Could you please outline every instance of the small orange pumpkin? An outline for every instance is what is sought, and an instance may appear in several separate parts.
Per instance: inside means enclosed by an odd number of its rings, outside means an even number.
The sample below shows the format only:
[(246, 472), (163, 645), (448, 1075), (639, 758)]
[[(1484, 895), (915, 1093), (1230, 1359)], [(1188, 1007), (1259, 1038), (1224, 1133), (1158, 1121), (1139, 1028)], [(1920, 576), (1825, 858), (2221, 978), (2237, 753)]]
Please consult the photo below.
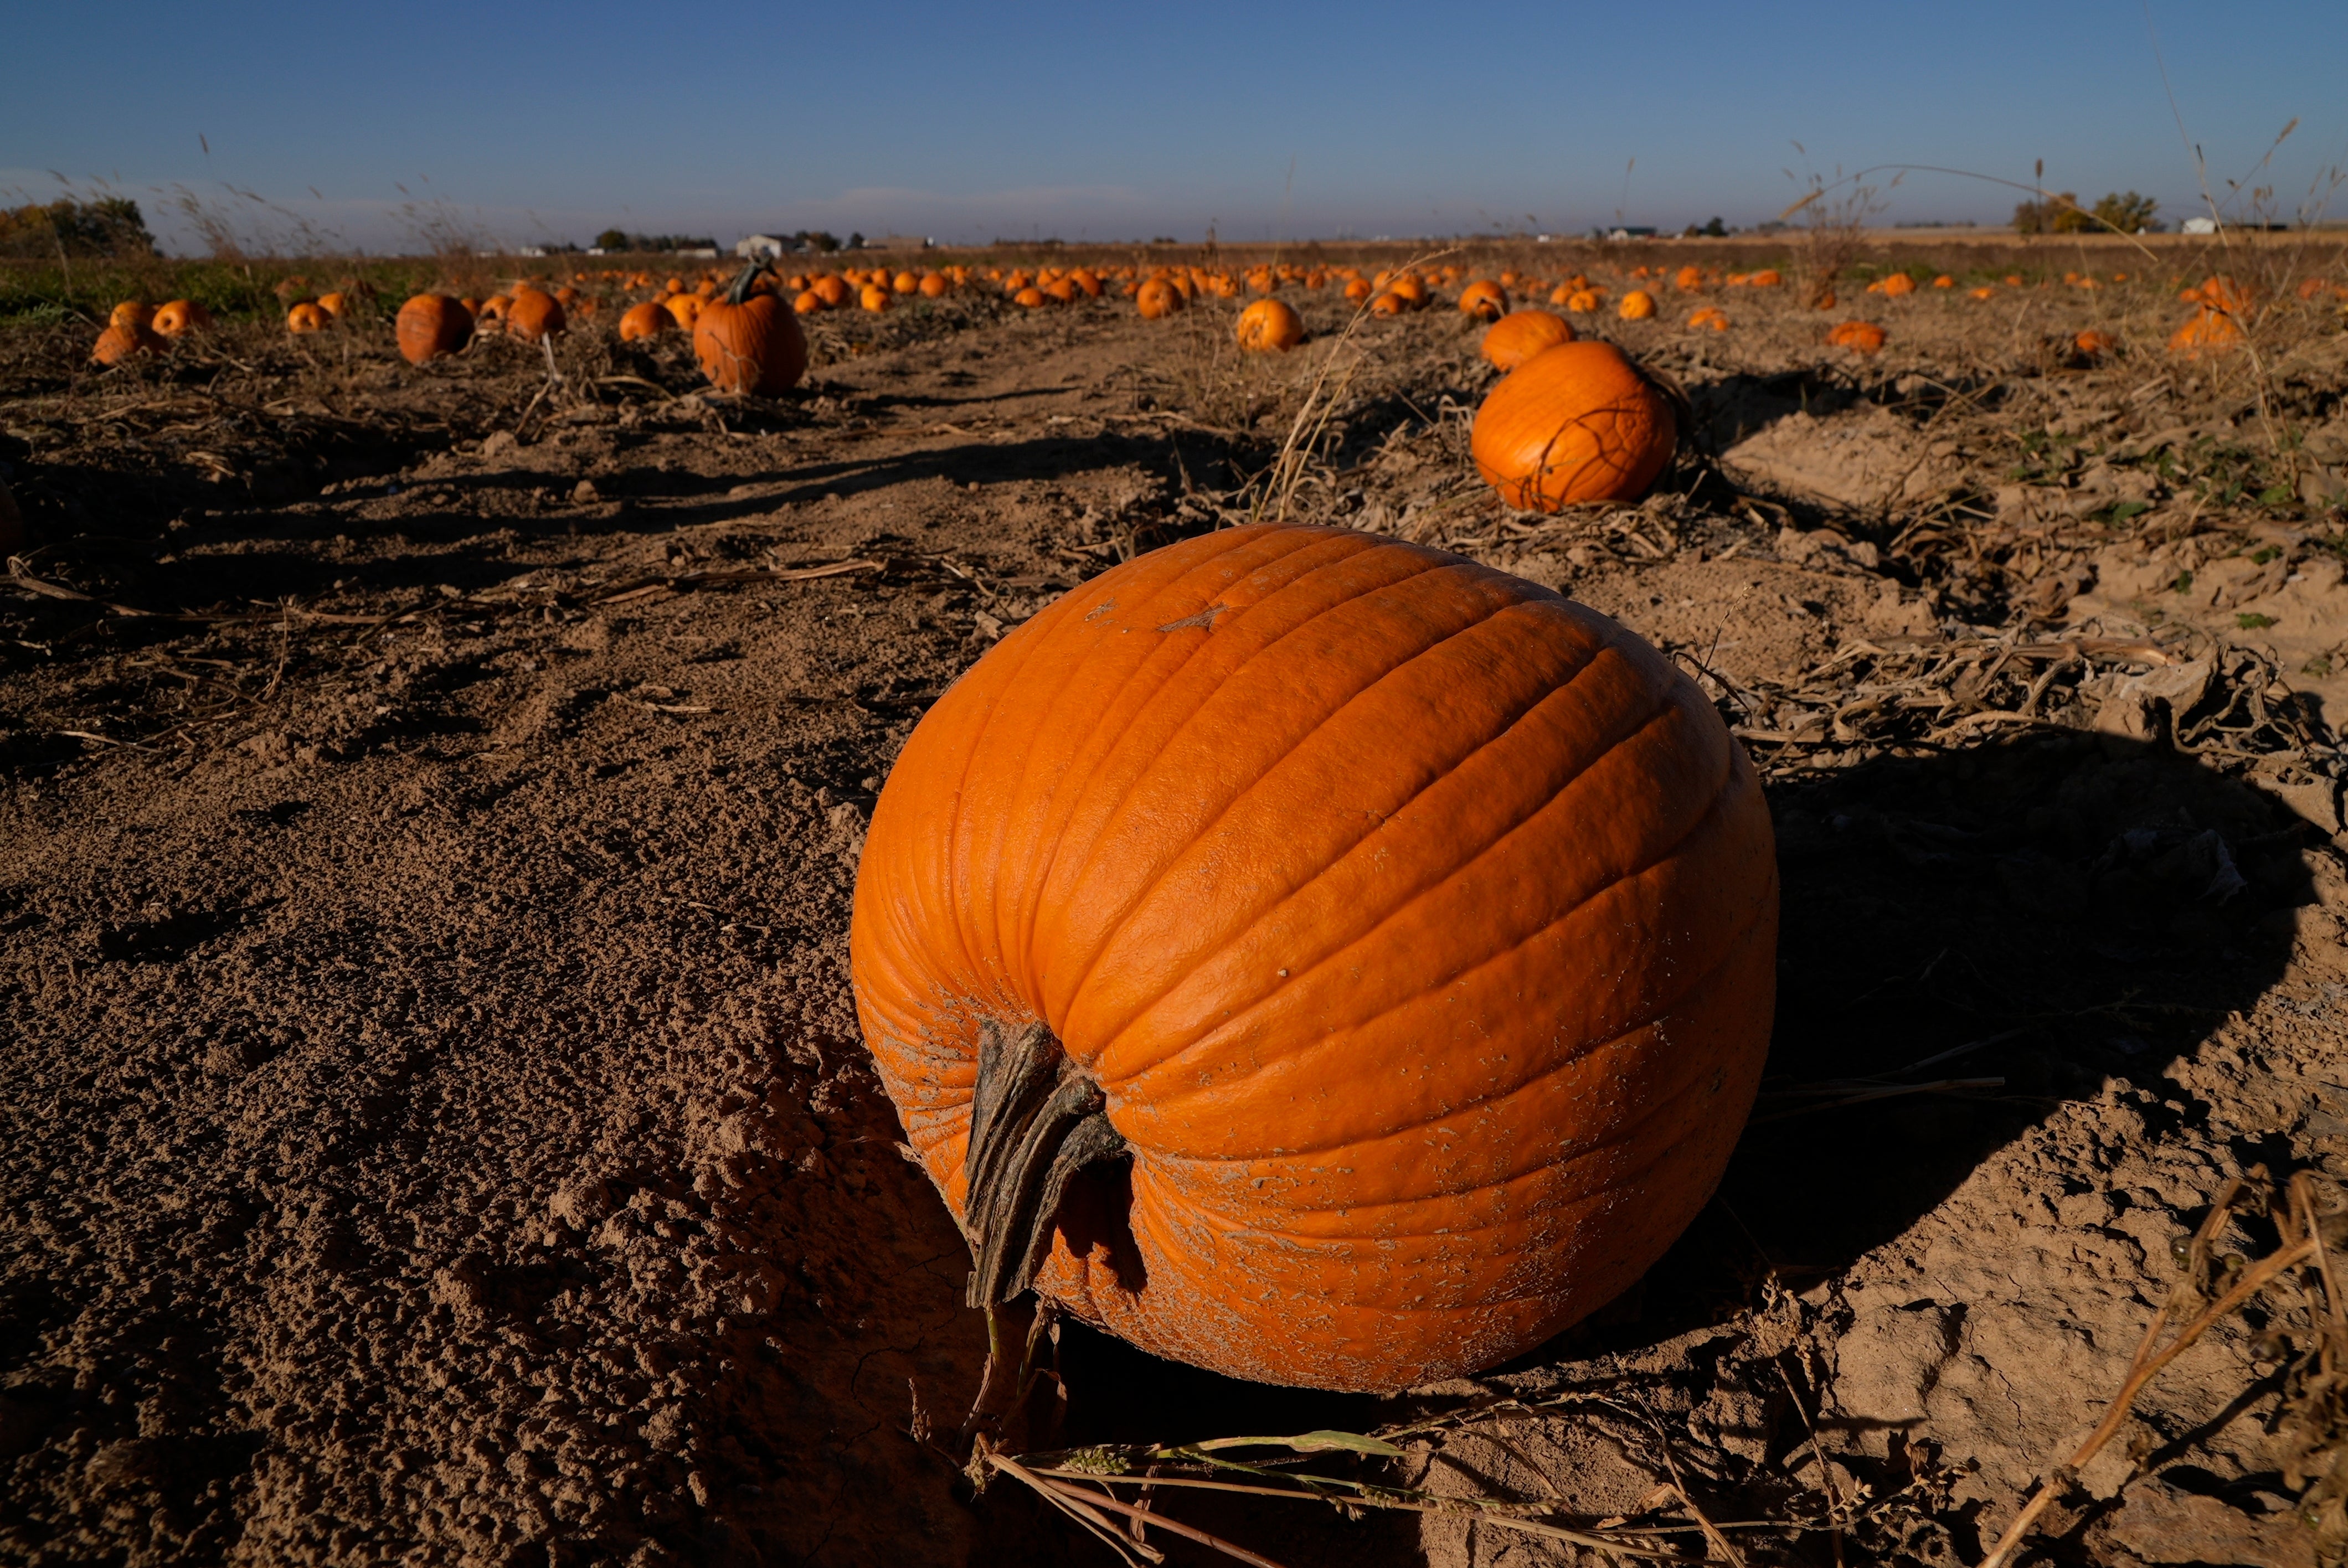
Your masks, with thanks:
[(798, 315), (809, 315), (820, 313), (828, 308), (821, 295), (810, 288), (798, 292), (793, 302), (794, 313)]
[(1749, 274), (1746, 286), (1756, 288), (1772, 288), (1781, 286), (1783, 281), (1780, 272), (1775, 269), (1765, 269)]
[(796, 384), (807, 369), (807, 343), (795, 313), (773, 293), (756, 294), (752, 291), (761, 263), (750, 261), (729, 292), (701, 308), (693, 338), (696, 358), (712, 384), (721, 393), (776, 396)]
[(331, 323), (332, 319), (314, 301), (304, 300), (296, 302), (288, 309), (286, 323), (289, 333), (295, 334), (304, 334), (324, 330)]
[(1367, 308), (1374, 316), (1393, 317), (1408, 313), (1411, 308), (1407, 301), (1390, 291), (1382, 291), (1371, 300)]
[(1304, 341), (1304, 325), (1295, 311), (1284, 302), (1271, 296), (1252, 302), (1241, 312), (1235, 333), (1240, 348), (1251, 352), (1286, 352)]
[(947, 293), (952, 286), (949, 279), (941, 273), (932, 272), (922, 277), (918, 285), (918, 292), (922, 297), (934, 299), (941, 297)]
[(2205, 305), (2171, 336), (2168, 346), (2171, 353), (2192, 358), (2230, 352), (2241, 344), (2245, 333), (2234, 313)]
[(1634, 499), (1644, 493), (1673, 458), (1678, 437), (1677, 416), (1670, 398), (1617, 348), (1601, 341), (1580, 341), (1555, 345), (1522, 362), (1491, 391), (1477, 413), (1471, 434), (1471, 454), (1480, 474), (1511, 507), (1549, 512), (1581, 502)]
[(1503, 316), (1484, 333), (1479, 351), (1485, 360), (1505, 373), (1511, 370), (1533, 355), (1559, 343), (1574, 342), (1578, 337), (1571, 324), (1550, 312), (1524, 308)]
[(1388, 1391), (1478, 1370), (1529, 1350), (1635, 1282), (1704, 1206), (1725, 1166), (1762, 1073), (1773, 1009), (1777, 882), (1769, 816), (1754, 770), (1703, 692), (1640, 638), (1550, 590), (1442, 551), (1349, 530), (1254, 525), (1203, 535), (1140, 557), (1071, 591), (1001, 641), (922, 718), (881, 791), (859, 867), (849, 949), (858, 1023), (916, 1159), (973, 1243), (972, 1305), (1005, 1303), (1029, 1288), (1147, 1350), (1260, 1382)]
[(870, 313), (884, 313), (891, 309), (894, 298), (890, 290), (876, 283), (868, 283), (862, 287), (858, 296), (859, 309)]
[(1913, 293), (1917, 286), (1914, 278), (1906, 272), (1893, 272), (1884, 277), (1880, 282), (1880, 292), (1888, 297), (1900, 297)]
[(1618, 314), (1623, 320), (1641, 320), (1652, 318), (1656, 313), (1656, 304), (1651, 294), (1643, 290), (1633, 290), (1625, 293), (1619, 303)]
[(1713, 330), (1724, 332), (1728, 329), (1729, 322), (1725, 313), (1716, 306), (1707, 306), (1699, 309), (1691, 314), (1686, 324), (1691, 329), (1709, 328)]
[(1847, 321), (1838, 324), (1829, 332), (1828, 341), (1833, 344), (1848, 348), (1862, 355), (1870, 355), (1879, 351), (1887, 340), (1885, 330), (1878, 324), (1862, 321)]
[(1012, 296), (1013, 303), (1024, 309), (1039, 309), (1050, 302), (1049, 297), (1041, 290), (1030, 284), (1018, 289)]
[(1460, 295), (1457, 306), (1462, 313), (1474, 319), (1494, 323), (1509, 313), (1509, 303), (1506, 292), (1498, 282), (1486, 280), (1469, 283)]
[(1358, 306), (1369, 300), (1374, 292), (1373, 286), (1369, 281), (1357, 276), (1346, 281), (1343, 291), (1345, 298)]
[(1698, 292), (1702, 289), (1704, 282), (1702, 271), (1692, 263), (1680, 268), (1674, 278), (1675, 287), (1682, 292)]
[(2113, 352), (2117, 346), (2116, 340), (2109, 333), (2101, 330), (2091, 329), (2079, 332), (2073, 342), (2076, 353), (2085, 357), (2096, 358)]
[(395, 318), (395, 336), (401, 354), (409, 364), (420, 365), (430, 360), (459, 352), (469, 342), (473, 330), (473, 317), (457, 299), (435, 293), (416, 294), (403, 304)]

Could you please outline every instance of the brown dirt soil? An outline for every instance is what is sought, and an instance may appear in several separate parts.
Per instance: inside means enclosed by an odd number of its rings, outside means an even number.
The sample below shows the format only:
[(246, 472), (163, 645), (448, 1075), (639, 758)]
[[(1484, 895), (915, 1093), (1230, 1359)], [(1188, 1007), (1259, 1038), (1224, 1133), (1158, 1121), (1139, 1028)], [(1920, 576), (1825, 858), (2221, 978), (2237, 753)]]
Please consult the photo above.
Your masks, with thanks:
[[(1026, 314), (975, 292), (871, 318), (817, 317), (808, 384), (775, 404), (702, 396), (684, 343), (627, 348), (582, 329), (550, 354), (498, 339), (421, 373), (396, 360), (386, 321), (301, 342), (246, 327), (100, 375), (77, 327), (0, 336), (0, 474), (25, 514), (0, 624), (0, 1562), (72, 1563), (1102, 1563), (1108, 1551), (1001, 1478), (977, 1496), (946, 1450), (986, 1358), (984, 1324), (960, 1305), (968, 1255), (867, 1068), (846, 992), (846, 923), (863, 822), (921, 712), (1004, 631), (1106, 565), (1187, 534), (1277, 511), (1435, 542), (1566, 590), (1654, 640), (1701, 676), (1769, 778), (1786, 889), (1779, 1012), (1764, 1098), (1717, 1199), (1636, 1291), (1520, 1363), (1385, 1401), (1251, 1388), (1151, 1360), (1071, 1323), (1058, 1336), (1066, 1405), (1033, 1413), (1056, 1445), (1402, 1426), (1403, 1459), (1332, 1471), (1445, 1495), (1524, 1498), (1700, 1554), (1699, 1510), (1753, 1561), (1971, 1563), (2100, 1416), (2217, 1189), (2253, 1167), (2348, 1180), (2348, 888), (2333, 717), (2348, 699), (2347, 355), (2334, 306), (2276, 304), (2260, 361), (2172, 362), (2157, 346), (2188, 308), (2154, 283), (1864, 301), (1892, 338), (1872, 360), (1831, 348), (1793, 292), (1715, 291), (1732, 330), (1585, 319), (1684, 387), (1696, 418), (1683, 460), (1643, 506), (1506, 513), (1467, 463), (1468, 418), (1493, 376), (1448, 307), (1347, 330), (1342, 299), (1292, 289), (1313, 338), (1291, 356), (1239, 356), (1230, 300), (1148, 323), (1114, 298)], [(2284, 1289), (2209, 1334), (2138, 1400), (2137, 1422), (2042, 1522), (2036, 1551), (2064, 1563), (2314, 1564), (2280, 1437), (2300, 1296)], [(1563, 1563), (1592, 1550), (1461, 1513), (1343, 1512), (1159, 1489), (1154, 1506), (1292, 1564)], [(1337, 415), (1284, 498), (1257, 484), (1323, 370)], [(2087, 364), (2062, 343), (2089, 323), (2121, 329), (2123, 352)], [(2275, 1238), (2249, 1220), (2224, 1245), (2255, 1255)]]

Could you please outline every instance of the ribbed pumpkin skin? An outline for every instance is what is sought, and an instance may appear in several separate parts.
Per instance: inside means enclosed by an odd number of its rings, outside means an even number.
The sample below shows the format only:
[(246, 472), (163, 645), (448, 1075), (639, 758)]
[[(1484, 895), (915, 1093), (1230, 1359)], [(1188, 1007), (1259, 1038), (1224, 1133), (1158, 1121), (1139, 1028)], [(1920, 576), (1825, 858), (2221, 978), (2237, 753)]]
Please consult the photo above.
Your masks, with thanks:
[(395, 319), (395, 334), (400, 353), (409, 364), (420, 365), (432, 359), (458, 353), (470, 341), (474, 324), (472, 316), (458, 300), (448, 296), (428, 293), (413, 296), (402, 305)]
[(1631, 1286), (1708, 1200), (1745, 1120), (1765, 1056), (1773, 1001), (1776, 886), (1772, 834), (1754, 772), (1701, 693), (1642, 641), (1550, 590), (1442, 552), (1344, 529), (1258, 527), (1222, 531), (1148, 554), (1074, 590), (1000, 642), (922, 719), (892, 772), (870, 825), (856, 892), (850, 964), (862, 1030), (914, 1149), (958, 1218), (982, 1020), (1015, 1030), (1041, 1019), (1106, 1093), (1107, 1121), (1130, 1143), (1133, 1272), (1106, 1242), (1057, 1231), (1037, 1288), (1149, 1351), (1256, 1381), (1386, 1390), (1488, 1367), (1537, 1345)]
[(1550, 312), (1526, 308), (1502, 315), (1484, 334), (1479, 351), (1483, 358), (1503, 372), (1509, 371), (1536, 354), (1559, 343), (1577, 341), (1577, 334), (1570, 324)]
[(1587, 340), (1556, 345), (1537, 353), (1510, 371), (1480, 405), (1471, 432), (1471, 455), (1481, 475), (1512, 507), (1554, 512), (1566, 504), (1635, 498), (1645, 492), (1670, 461), (1676, 446), (1676, 420), (1668, 401), (1618, 349), (1601, 341)]
[(773, 294), (757, 294), (736, 305), (722, 298), (708, 302), (697, 312), (692, 337), (699, 364), (716, 389), (726, 393), (775, 396), (795, 385), (805, 373), (808, 343), (793, 310)]

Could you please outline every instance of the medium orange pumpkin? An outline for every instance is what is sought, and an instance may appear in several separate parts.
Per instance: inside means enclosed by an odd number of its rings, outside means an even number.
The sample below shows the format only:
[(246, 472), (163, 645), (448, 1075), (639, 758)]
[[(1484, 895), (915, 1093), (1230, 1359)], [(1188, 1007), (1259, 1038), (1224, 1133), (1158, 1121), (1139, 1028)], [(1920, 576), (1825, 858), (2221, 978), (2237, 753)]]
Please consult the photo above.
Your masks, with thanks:
[(551, 293), (523, 284), (513, 292), (507, 312), (506, 331), (526, 342), (534, 342), (565, 332), (567, 323), (563, 306)]
[(693, 332), (695, 357), (715, 388), (725, 393), (775, 396), (795, 385), (806, 371), (808, 346), (795, 313), (775, 294), (751, 292), (761, 266), (755, 260), (747, 265), (729, 291), (701, 308)]
[(1698, 292), (1704, 287), (1704, 278), (1701, 269), (1692, 264), (1680, 267), (1674, 278), (1674, 285), (1680, 292)]
[(213, 322), (210, 312), (201, 304), (186, 298), (169, 302), (157, 309), (150, 325), (158, 335), (167, 338), (175, 338), (194, 331), (209, 328)]
[(1041, 290), (1030, 284), (1023, 287), (1012, 295), (1012, 302), (1024, 309), (1040, 308), (1051, 302), (1048, 296)]
[(126, 301), (118, 303), (110, 312), (108, 325), (126, 328), (135, 332), (151, 327), (155, 312), (154, 308), (138, 301)]
[(893, 296), (889, 290), (877, 283), (868, 283), (861, 288), (858, 296), (859, 309), (870, 313), (884, 313), (891, 309)]
[(1281, 353), (1293, 348), (1304, 340), (1304, 325), (1296, 312), (1285, 302), (1271, 296), (1252, 302), (1240, 313), (1235, 334), (1240, 347), (1250, 352)]
[(915, 1154), (973, 1245), (973, 1306), (1009, 1301), (1028, 1286), (1149, 1351), (1262, 1382), (1384, 1391), (1482, 1369), (1535, 1347), (1635, 1282), (1709, 1198), (1743, 1123), (1763, 1065), (1772, 1010), (1777, 886), (1769, 817), (1751, 766), (1700, 691), (1638, 637), (1552, 591), (1445, 552), (1344, 529), (1245, 526), (1170, 545), (1092, 579), (1005, 637), (922, 719), (880, 794), (859, 869), (850, 974), (861, 1030)]
[(432, 359), (458, 353), (470, 341), (474, 324), (471, 313), (456, 299), (434, 293), (414, 295), (401, 306), (395, 319), (395, 335), (401, 355), (411, 364), (420, 365)]
[(670, 316), (673, 322), (680, 328), (690, 332), (705, 302), (698, 295), (686, 292), (671, 294), (657, 302)]
[(631, 342), (658, 337), (676, 325), (674, 316), (659, 301), (646, 300), (632, 305), (621, 315), (617, 331), (621, 342)]
[(140, 354), (158, 352), (165, 346), (165, 341), (146, 325), (135, 323), (111, 323), (101, 331), (93, 346), (91, 357), (103, 365), (115, 365)]
[(1145, 319), (1161, 319), (1185, 309), (1188, 302), (1179, 291), (1165, 279), (1154, 278), (1142, 283), (1136, 292), (1135, 298), (1138, 313)]
[(1495, 323), (1509, 313), (1509, 299), (1502, 286), (1495, 282), (1486, 280), (1470, 283), (1461, 293), (1458, 302), (1459, 311), (1472, 318), (1488, 323)]
[(1644, 493), (1669, 463), (1677, 445), (1677, 417), (1670, 398), (1617, 348), (1600, 341), (1579, 341), (1550, 347), (1523, 362), (1493, 389), (1477, 413), (1471, 434), (1471, 454), (1480, 474), (1512, 507), (1554, 512), (1566, 504), (1633, 499)]
[(1485, 333), (1480, 346), (1481, 357), (1506, 373), (1537, 354), (1559, 343), (1575, 342), (1577, 335), (1570, 323), (1551, 313), (1536, 309), (1525, 309), (1504, 315)]
[(2168, 345), (2170, 352), (2191, 358), (2229, 352), (2240, 344), (2245, 334), (2238, 319), (2231, 312), (2205, 305), (2171, 336)]
[(1880, 292), (1890, 297), (1898, 297), (1914, 293), (1917, 285), (1912, 276), (1904, 272), (1894, 272), (1887, 275), (1880, 281)]
[(1408, 313), (1411, 308), (1409, 302), (1401, 296), (1390, 291), (1378, 292), (1371, 301), (1367, 308), (1373, 315), (1384, 317), (1398, 316)]
[(1775, 269), (1764, 269), (1749, 275), (1746, 283), (1747, 287), (1763, 288), (1776, 287), (1782, 285), (1782, 274)]
[(288, 309), (286, 323), (289, 333), (295, 334), (304, 334), (324, 330), (331, 323), (332, 319), (315, 301), (304, 300), (296, 302)]
[(1373, 286), (1368, 280), (1355, 277), (1347, 281), (1344, 289), (1344, 297), (1358, 306), (1370, 299), (1373, 293)]
[(950, 280), (942, 273), (932, 272), (922, 277), (918, 283), (918, 292), (925, 298), (939, 298), (948, 292), (952, 285)]
[(1687, 325), (1692, 329), (1708, 328), (1720, 332), (1726, 331), (1730, 323), (1725, 313), (1716, 306), (1706, 306), (1694, 311), (1688, 319)]
[(1652, 318), (1656, 313), (1656, 304), (1651, 294), (1643, 290), (1633, 290), (1625, 293), (1619, 303), (1618, 313), (1622, 320), (1641, 320)]

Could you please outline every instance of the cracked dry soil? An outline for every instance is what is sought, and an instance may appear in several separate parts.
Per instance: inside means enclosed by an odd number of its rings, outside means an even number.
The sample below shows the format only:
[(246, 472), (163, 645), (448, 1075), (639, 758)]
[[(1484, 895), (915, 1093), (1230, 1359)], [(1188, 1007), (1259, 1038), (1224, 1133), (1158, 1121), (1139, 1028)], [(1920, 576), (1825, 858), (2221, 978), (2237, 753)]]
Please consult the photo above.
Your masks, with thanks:
[[(1238, 364), (1213, 308), (1159, 328), (1106, 302), (1040, 317), (940, 310), (857, 343), (821, 335), (809, 387), (774, 407), (705, 404), (675, 348), (620, 362), (640, 387), (563, 400), (512, 433), (544, 367), (500, 343), (419, 377), (366, 337), (327, 355), (258, 341), (240, 350), (284, 402), (185, 367), (85, 384), (63, 335), (11, 349), (7, 478), (27, 511), (30, 574), (117, 604), (224, 617), (173, 622), (23, 591), (0, 602), (0, 1561), (72, 1563), (1097, 1563), (1103, 1551), (1013, 1487), (981, 1496), (909, 1434), (918, 1409), (949, 1430), (979, 1381), (984, 1329), (960, 1304), (967, 1255), (864, 1064), (845, 987), (848, 904), (869, 804), (922, 710), (1004, 630), (1124, 554), (1229, 520), (1232, 490), (1268, 459), (1341, 318), (1322, 300), (1296, 360)], [(1951, 440), (1908, 389), (1966, 330), (1921, 314), (1879, 365), (1854, 367), (1790, 313), (1709, 343), (1658, 323), (1617, 329), (1689, 386), (1715, 454), (1746, 443), (1747, 471), (1684, 466), (1645, 508), (1547, 521), (1502, 515), (1465, 466), (1462, 419), (1488, 381), (1457, 321), (1442, 311), (1379, 327), (1303, 515), (1440, 542), (1580, 596), (1779, 710), (1735, 712), (1769, 774), (1786, 876), (1782, 1000), (1764, 1102), (1715, 1204), (1632, 1296), (1519, 1365), (1384, 1402), (1252, 1389), (1162, 1365), (1071, 1326), (1062, 1338), (1066, 1441), (1162, 1440), (1444, 1419), (1385, 1474), (1407, 1485), (1556, 1497), (1592, 1515), (1637, 1511), (1670, 1462), (1717, 1518), (1791, 1517), (1867, 1493), (1911, 1499), (1850, 1539), (1859, 1557), (1939, 1564), (1976, 1558), (2038, 1474), (2094, 1423), (2213, 1189), (2252, 1163), (2348, 1175), (2339, 823), (2306, 783), (2329, 743), (2270, 773), (2087, 723), (2091, 697), (2041, 688), (2043, 726), (1980, 724), (1930, 746), (1844, 742), (1787, 698), (1871, 650), (2060, 636), (2065, 612), (2140, 616), (2080, 575), (2049, 602), (2019, 565), (2003, 588), (1899, 548), (1921, 509), (2000, 489), (1992, 441)], [(2243, 1321), (2209, 1336), (2144, 1401), (2143, 1474), (2092, 1471), (2044, 1543), (2061, 1561), (2312, 1564), (2261, 1427), (2277, 1390)], [(1565, 1562), (1574, 1550), (1446, 1516), (1339, 1515), (1161, 1498), (1160, 1505), (1293, 1564)], [(1639, 1402), (1669, 1455), (1559, 1407), (1479, 1425), (1477, 1410), (1596, 1389)], [(2096, 397), (2020, 361), (1992, 422)], [(1983, 536), (2041, 513), (2027, 496), (1937, 515)], [(2099, 544), (2132, 562), (2224, 545), (2208, 531)], [(1751, 1542), (1756, 1560), (1828, 1561), (1818, 1533)], [(1950, 1086), (1847, 1105), (1850, 1081)], [(2159, 419), (2114, 377), (2110, 419)], [(578, 382), (613, 351), (566, 346)]]

